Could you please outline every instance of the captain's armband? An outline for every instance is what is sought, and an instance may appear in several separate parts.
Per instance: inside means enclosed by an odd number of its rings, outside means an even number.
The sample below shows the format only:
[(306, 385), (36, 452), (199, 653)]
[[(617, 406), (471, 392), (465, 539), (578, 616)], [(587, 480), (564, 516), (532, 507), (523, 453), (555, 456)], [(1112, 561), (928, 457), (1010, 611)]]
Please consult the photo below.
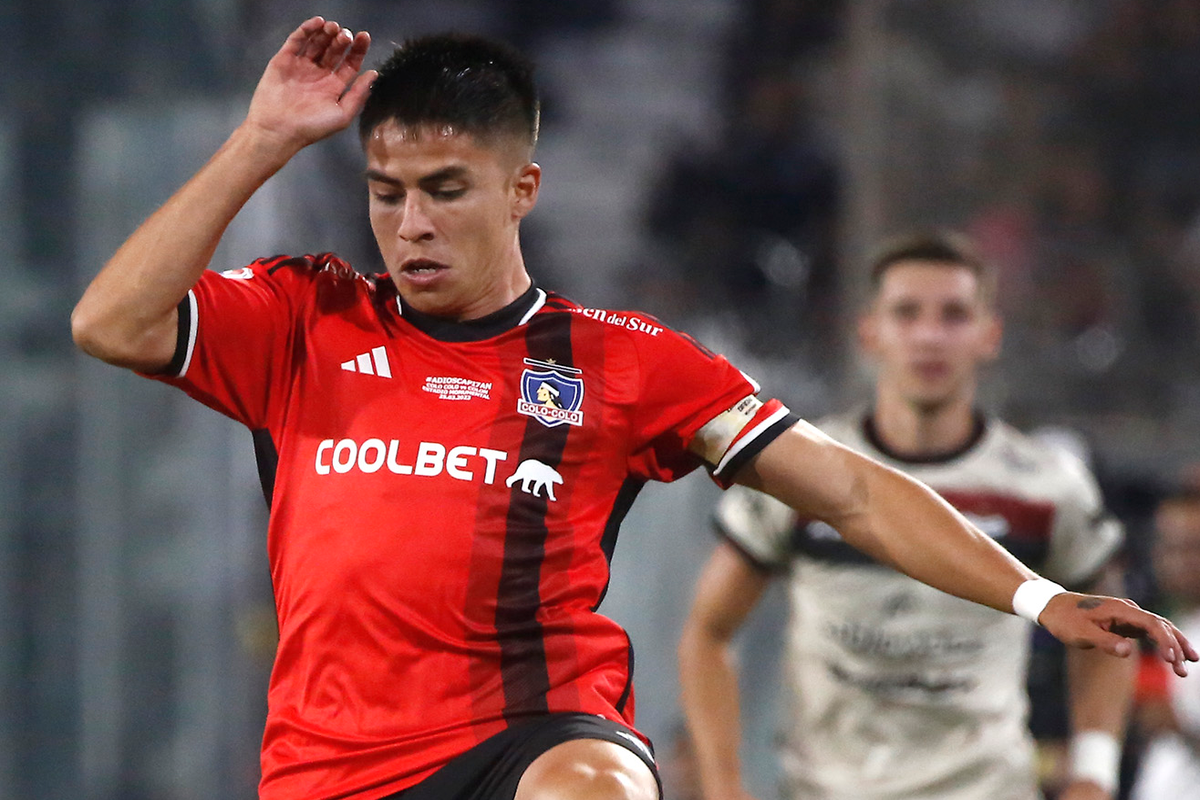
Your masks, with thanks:
[(765, 404), (753, 395), (749, 395), (730, 408), (715, 417), (698, 430), (690, 449), (711, 466), (717, 467), (734, 442), (754, 418), (758, 411)]

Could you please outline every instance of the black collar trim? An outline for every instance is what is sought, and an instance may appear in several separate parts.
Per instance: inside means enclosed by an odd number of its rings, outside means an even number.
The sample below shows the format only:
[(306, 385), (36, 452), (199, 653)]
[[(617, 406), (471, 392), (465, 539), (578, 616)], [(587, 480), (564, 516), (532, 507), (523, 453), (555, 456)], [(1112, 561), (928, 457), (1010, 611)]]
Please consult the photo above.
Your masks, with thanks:
[(971, 433), (963, 443), (952, 450), (924, 455), (901, 454), (888, 446), (880, 436), (874, 420), (874, 413), (873, 409), (866, 413), (861, 423), (863, 435), (875, 449), (890, 459), (900, 463), (912, 465), (923, 465), (949, 463), (965, 455), (978, 445), (987, 432), (987, 421), (985, 415), (977, 410), (973, 412), (973, 427)]
[(481, 318), (460, 321), (426, 314), (413, 308), (397, 293), (398, 308), (402, 318), (430, 337), (444, 342), (466, 342), (481, 341), (498, 335), (527, 322), (546, 301), (546, 292), (531, 284), (528, 290), (510, 304)]

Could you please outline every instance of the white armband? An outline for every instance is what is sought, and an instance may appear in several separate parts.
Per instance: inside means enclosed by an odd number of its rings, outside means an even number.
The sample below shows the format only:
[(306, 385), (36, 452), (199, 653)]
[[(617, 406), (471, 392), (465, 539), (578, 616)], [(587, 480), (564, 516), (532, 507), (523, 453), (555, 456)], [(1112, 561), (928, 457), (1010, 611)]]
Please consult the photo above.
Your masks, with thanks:
[(714, 467), (718, 466), (734, 441), (754, 418), (758, 411), (764, 404), (755, 395), (748, 395), (736, 404), (709, 421), (696, 434), (693, 449), (705, 462)]
[(1086, 780), (1094, 783), (1111, 795), (1115, 795), (1118, 788), (1121, 752), (1121, 743), (1109, 733), (1097, 730), (1087, 730), (1076, 733), (1070, 740), (1070, 774), (1073, 780)]
[(1038, 578), (1024, 581), (1015, 591), (1012, 600), (1012, 606), (1015, 614), (1037, 624), (1039, 616), (1052, 597), (1066, 591), (1063, 587), (1049, 580), (1042, 578)]

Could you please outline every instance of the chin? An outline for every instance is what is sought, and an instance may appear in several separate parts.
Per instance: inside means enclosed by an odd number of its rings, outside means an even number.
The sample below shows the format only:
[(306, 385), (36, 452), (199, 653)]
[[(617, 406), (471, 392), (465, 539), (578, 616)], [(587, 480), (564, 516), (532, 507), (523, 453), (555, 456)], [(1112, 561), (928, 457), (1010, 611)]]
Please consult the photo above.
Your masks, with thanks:
[(913, 393), (907, 398), (909, 405), (920, 413), (927, 415), (937, 413), (952, 403), (954, 399), (953, 393), (941, 393), (929, 392), (927, 393)]
[(426, 314), (434, 316), (453, 316), (451, 305), (445, 298), (440, 296), (438, 292), (430, 290), (414, 291), (410, 289), (402, 295), (405, 303), (417, 311)]

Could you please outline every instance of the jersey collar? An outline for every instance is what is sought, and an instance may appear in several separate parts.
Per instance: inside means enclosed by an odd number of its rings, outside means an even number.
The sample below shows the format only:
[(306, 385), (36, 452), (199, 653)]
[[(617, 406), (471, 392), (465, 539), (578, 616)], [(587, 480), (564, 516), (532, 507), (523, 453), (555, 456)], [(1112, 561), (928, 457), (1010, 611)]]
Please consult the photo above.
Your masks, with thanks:
[(976, 410), (973, 415), (973, 427), (971, 433), (963, 443), (948, 451), (918, 456), (900, 454), (889, 447), (880, 437), (874, 421), (873, 409), (869, 409), (861, 420), (861, 429), (864, 437), (879, 453), (896, 462), (909, 465), (927, 464), (927, 465), (948, 463), (965, 455), (977, 446), (983, 439), (988, 429), (987, 418), (981, 411)]
[(529, 289), (507, 306), (480, 318), (460, 321), (430, 315), (417, 310), (405, 302), (397, 292), (397, 307), (402, 318), (430, 337), (447, 342), (468, 342), (488, 339), (524, 324), (544, 305), (547, 296), (545, 291), (532, 284)]

